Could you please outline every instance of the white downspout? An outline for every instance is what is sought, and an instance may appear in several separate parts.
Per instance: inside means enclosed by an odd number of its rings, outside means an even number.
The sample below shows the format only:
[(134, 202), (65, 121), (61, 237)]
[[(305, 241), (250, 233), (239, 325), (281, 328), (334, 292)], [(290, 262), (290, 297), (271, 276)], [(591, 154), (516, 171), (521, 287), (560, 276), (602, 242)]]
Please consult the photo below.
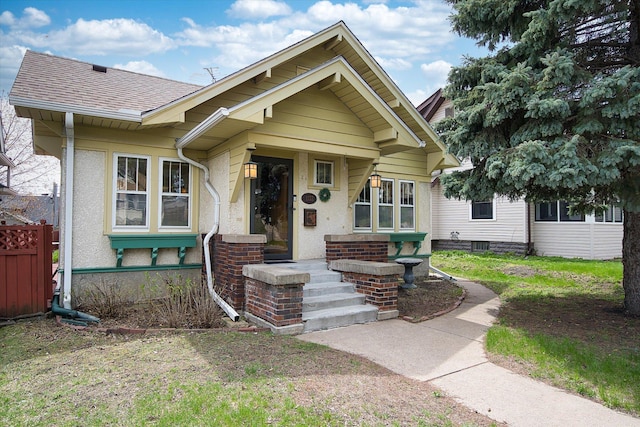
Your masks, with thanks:
[(65, 116), (66, 151), (65, 156), (65, 197), (64, 234), (63, 269), (63, 304), (64, 308), (71, 309), (71, 303), (72, 267), (72, 262), (73, 208), (74, 166), (74, 130), (73, 113), (67, 112)]
[(182, 147), (177, 147), (178, 155), (180, 159), (200, 169), (204, 172), (204, 181), (206, 189), (210, 193), (214, 200), (214, 207), (213, 224), (212, 229), (208, 232), (203, 241), (203, 245), (205, 260), (207, 279), (208, 290), (214, 300), (234, 322), (239, 320), (239, 315), (233, 308), (216, 293), (213, 287), (213, 281), (210, 255), (209, 242), (212, 236), (217, 233), (220, 221), (220, 196), (210, 182), (210, 178), (209, 169), (205, 166), (187, 157), (183, 154)]

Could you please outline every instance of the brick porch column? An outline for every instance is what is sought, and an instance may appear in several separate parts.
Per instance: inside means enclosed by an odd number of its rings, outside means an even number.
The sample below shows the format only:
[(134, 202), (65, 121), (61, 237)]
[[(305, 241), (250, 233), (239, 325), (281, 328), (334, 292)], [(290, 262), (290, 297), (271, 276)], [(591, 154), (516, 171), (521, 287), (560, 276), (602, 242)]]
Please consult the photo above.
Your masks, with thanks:
[(245, 235), (229, 234), (225, 235), (217, 234), (210, 241), (211, 249), (212, 267), (214, 275), (214, 285), (216, 290), (225, 301), (237, 311), (243, 311), (245, 303), (245, 289), (242, 269), (244, 265), (253, 264), (262, 264), (264, 260), (264, 246), (266, 242), (266, 235)]

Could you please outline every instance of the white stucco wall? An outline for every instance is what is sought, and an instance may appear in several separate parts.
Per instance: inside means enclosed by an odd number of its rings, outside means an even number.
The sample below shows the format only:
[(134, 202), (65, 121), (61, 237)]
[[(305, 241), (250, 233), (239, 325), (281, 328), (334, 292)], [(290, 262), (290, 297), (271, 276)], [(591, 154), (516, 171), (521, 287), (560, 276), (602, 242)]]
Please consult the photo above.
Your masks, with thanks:
[(73, 268), (90, 268), (110, 266), (115, 266), (116, 260), (114, 251), (110, 246), (109, 238), (104, 234), (104, 226), (103, 219), (106, 211), (104, 191), (106, 187), (106, 152), (75, 149), (73, 205), (74, 214), (73, 223)]
[[(327, 202), (323, 202), (318, 199), (315, 203), (309, 205), (302, 202), (301, 197), (304, 193), (312, 193), (318, 196), (319, 188), (309, 188), (309, 183), (313, 181), (308, 166), (308, 157), (305, 152), (298, 155), (298, 172), (296, 189), (297, 201), (294, 205), (295, 209), (294, 214), (298, 236), (297, 259), (304, 259), (325, 258), (325, 249), (324, 234), (344, 234), (351, 233), (351, 226), (352, 210), (348, 205), (348, 175), (343, 158), (336, 162), (336, 168), (340, 168), (340, 182), (339, 189), (330, 189), (331, 197)], [(304, 209), (315, 209), (317, 213), (317, 223), (316, 227), (304, 226)], [(296, 231), (294, 227), (294, 236)]]

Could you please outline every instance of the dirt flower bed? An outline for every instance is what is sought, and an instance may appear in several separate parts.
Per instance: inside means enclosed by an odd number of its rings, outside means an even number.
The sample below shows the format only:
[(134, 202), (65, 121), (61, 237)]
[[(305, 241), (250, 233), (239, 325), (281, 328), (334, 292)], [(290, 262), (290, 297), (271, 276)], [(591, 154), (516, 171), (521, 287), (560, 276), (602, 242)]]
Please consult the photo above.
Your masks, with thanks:
[[(155, 300), (149, 302), (137, 304), (122, 304), (118, 310), (101, 311), (99, 307), (84, 307), (80, 310), (101, 318), (100, 327), (111, 329), (229, 329), (244, 328), (248, 326), (246, 322), (234, 323), (229, 321), (224, 312), (215, 305), (204, 310), (191, 310), (187, 304), (172, 304), (164, 300)], [(412, 322), (418, 322), (430, 319), (448, 312), (457, 307), (464, 298), (464, 290), (460, 287), (453, 283), (436, 277), (417, 277), (415, 283), (418, 288), (407, 290), (399, 287), (398, 294), (398, 308), (402, 319)], [(109, 312), (105, 317), (104, 312)]]
[(402, 319), (412, 322), (418, 322), (425, 321), (446, 313), (454, 309), (461, 303), (465, 296), (464, 289), (451, 282), (433, 276), (416, 278), (415, 285), (418, 287), (414, 289), (407, 289), (399, 288), (398, 295), (398, 309)]

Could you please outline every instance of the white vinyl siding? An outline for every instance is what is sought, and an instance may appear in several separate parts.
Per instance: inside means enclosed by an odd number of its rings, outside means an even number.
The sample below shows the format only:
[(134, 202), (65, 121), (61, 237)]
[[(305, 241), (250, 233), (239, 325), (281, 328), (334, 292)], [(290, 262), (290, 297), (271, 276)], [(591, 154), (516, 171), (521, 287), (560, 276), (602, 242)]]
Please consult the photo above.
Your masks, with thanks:
[(494, 198), (494, 214), (495, 220), (471, 220), (470, 207), (471, 203), (463, 200), (447, 199), (442, 193), (442, 186), (438, 183), (432, 190), (432, 240), (450, 240), (452, 232), (457, 234), (459, 240), (472, 241), (492, 241), (526, 243), (526, 204), (521, 200), (512, 202), (505, 198)]
[(622, 224), (606, 224), (591, 222), (532, 222), (532, 241), (534, 242), (536, 254), (542, 256), (553, 256), (572, 257), (588, 259), (609, 259), (622, 257), (622, 237), (623, 231)]

